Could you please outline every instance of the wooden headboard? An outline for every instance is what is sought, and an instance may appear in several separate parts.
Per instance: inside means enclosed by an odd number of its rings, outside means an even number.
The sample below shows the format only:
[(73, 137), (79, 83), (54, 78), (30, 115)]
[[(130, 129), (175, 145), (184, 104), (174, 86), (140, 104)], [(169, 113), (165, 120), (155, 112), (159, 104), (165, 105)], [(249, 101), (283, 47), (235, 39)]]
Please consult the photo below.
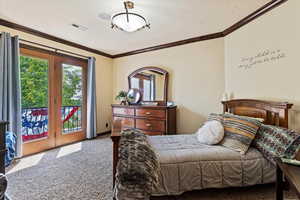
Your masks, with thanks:
[(288, 110), (294, 105), (286, 102), (263, 101), (259, 100), (247, 99), (237, 99), (235, 100), (224, 101), (222, 102), (223, 106), (223, 113), (227, 112), (238, 115), (259, 118), (263, 118), (265, 124), (278, 126), (288, 128), (289, 121), (288, 120)]

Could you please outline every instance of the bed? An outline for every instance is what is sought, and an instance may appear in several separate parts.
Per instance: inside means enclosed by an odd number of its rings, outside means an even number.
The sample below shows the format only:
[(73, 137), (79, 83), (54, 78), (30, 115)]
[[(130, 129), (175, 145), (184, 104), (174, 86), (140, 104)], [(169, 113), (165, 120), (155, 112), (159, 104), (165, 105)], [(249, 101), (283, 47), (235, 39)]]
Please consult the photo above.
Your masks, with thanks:
[[(209, 188), (240, 187), (274, 182), (276, 177), (275, 167), (270, 162), (266, 160), (258, 150), (252, 147), (249, 150), (246, 155), (242, 155), (225, 147), (218, 145), (205, 145), (198, 143), (194, 135), (172, 135), (168, 136), (149, 136), (150, 143), (154, 148), (159, 160), (161, 170), (159, 176), (159, 185), (152, 194), (154, 196), (177, 195), (187, 191)], [(238, 100), (224, 101), (223, 103), (224, 112), (229, 112), (234, 114), (259, 118), (263, 118), (265, 124), (280, 126), (288, 128), (288, 111), (293, 105), (285, 102), (276, 102), (255, 100), (243, 99)], [(112, 133), (113, 147), (113, 173), (115, 178), (117, 162), (118, 164), (118, 146), (120, 138), (119, 131)]]

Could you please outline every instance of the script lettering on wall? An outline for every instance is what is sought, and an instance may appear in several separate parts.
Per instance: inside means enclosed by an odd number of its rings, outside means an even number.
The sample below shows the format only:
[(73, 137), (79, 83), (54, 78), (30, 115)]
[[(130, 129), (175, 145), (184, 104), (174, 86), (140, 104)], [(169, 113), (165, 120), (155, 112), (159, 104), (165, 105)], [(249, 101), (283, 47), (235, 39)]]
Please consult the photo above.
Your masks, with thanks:
[(275, 50), (267, 50), (260, 52), (253, 56), (245, 57), (241, 59), (241, 63), (238, 67), (238, 68), (247, 69), (253, 68), (253, 67), (264, 63), (273, 62), (282, 59), (286, 57), (286, 54), (279, 49)]

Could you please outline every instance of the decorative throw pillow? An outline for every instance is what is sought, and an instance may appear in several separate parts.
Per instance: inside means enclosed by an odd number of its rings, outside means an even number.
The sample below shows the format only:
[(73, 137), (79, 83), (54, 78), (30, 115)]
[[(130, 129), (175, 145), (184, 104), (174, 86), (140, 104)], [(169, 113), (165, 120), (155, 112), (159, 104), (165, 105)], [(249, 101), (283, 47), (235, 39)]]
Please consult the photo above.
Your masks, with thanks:
[[(261, 122), (261, 123), (265, 122), (265, 119), (263, 118), (252, 117), (246, 116), (241, 116), (243, 117), (256, 120)], [(224, 114), (228, 115), (239, 116), (239, 115), (232, 114), (232, 113), (227, 112)]]
[(300, 134), (287, 149), (285, 152), (284, 156), (285, 158), (294, 159), (298, 159), (296, 158), (300, 159), (296, 156), (299, 156), (300, 150)]
[(288, 158), (293, 159), (296, 157), (297, 152), (299, 152), (300, 148), (300, 137), (299, 133), (295, 132), (295, 131), (284, 128), (268, 125), (262, 125), (258, 131), (258, 132), (253, 142), (253, 146), (257, 148), (266, 158), (274, 164), (275, 164), (274, 158), (277, 157), (284, 157)]
[(210, 121), (218, 121), (223, 124), (223, 114), (220, 114), (212, 113), (210, 114), (209, 115), (207, 121), (207, 122)]
[(224, 114), (224, 125), (225, 135), (223, 140), (220, 144), (224, 146), (232, 149), (241, 153), (241, 154), (245, 154), (247, 151), (259, 128), (261, 124), (261, 122), (252, 118), (230, 114)]
[(224, 128), (222, 124), (218, 121), (214, 120), (215, 121), (207, 121), (197, 132), (197, 138), (200, 143), (205, 144), (212, 145), (217, 144), (223, 139), (224, 135)]

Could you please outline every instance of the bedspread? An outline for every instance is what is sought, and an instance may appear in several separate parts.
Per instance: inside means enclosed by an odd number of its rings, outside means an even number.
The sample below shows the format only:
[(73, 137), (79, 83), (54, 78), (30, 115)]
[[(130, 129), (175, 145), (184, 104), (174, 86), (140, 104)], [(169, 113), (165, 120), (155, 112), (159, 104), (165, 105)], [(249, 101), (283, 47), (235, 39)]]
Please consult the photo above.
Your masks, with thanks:
[(209, 188), (240, 187), (274, 182), (276, 174), (275, 166), (265, 159), (257, 149), (251, 147), (244, 156), (239, 153), (219, 145), (205, 145), (198, 142), (195, 135), (173, 135), (171, 136), (153, 136), (149, 137), (149, 141), (156, 152), (160, 163), (159, 184), (157, 188), (152, 193), (153, 196), (169, 195), (178, 195), (188, 191)]

